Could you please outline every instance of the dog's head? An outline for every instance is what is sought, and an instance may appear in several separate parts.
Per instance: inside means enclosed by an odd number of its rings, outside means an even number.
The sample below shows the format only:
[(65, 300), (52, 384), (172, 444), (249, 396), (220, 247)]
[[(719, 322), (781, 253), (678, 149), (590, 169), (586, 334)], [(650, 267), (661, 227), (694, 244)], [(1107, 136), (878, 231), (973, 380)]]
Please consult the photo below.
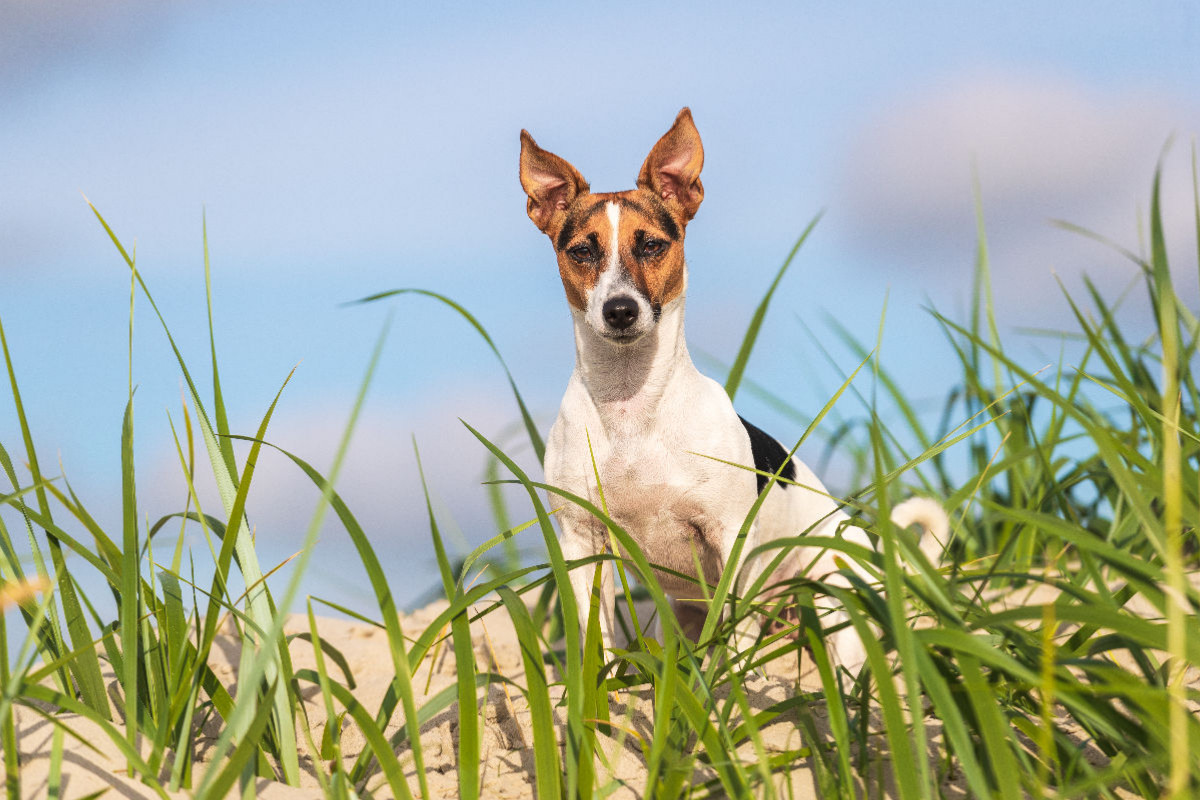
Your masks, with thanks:
[(704, 196), (699, 177), (703, 162), (702, 144), (688, 108), (683, 108), (669, 131), (655, 144), (640, 170), (635, 190), (591, 194), (589, 185), (572, 165), (560, 157), (540, 148), (526, 131), (521, 132), (520, 181), (528, 197), (527, 213), (536, 226), (548, 235), (555, 248), (561, 277), (570, 305), (582, 313), (589, 327), (613, 342), (634, 342), (654, 327), (663, 307), (682, 296), (687, 283), (683, 247), (686, 224), (693, 218)]

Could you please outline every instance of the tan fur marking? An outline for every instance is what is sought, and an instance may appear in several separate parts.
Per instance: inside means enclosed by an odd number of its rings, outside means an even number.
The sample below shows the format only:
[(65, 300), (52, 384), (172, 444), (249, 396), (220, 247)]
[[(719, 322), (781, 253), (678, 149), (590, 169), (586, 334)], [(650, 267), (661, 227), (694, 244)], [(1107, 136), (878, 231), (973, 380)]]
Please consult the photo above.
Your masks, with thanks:
[[(587, 299), (605, 264), (605, 254), (610, 238), (609, 225), (603, 207), (610, 195), (606, 194), (589, 194), (582, 197), (567, 210), (564, 224), (585, 220), (582, 224), (576, 223), (571, 237), (557, 254), (559, 270), (568, 301), (575, 309), (586, 310)], [(583, 264), (577, 263), (567, 252), (572, 246), (589, 241), (589, 234), (595, 234), (601, 251), (596, 261)]]
[[(622, 212), (620, 237), (622, 252), (622, 264), (628, 271), (636, 287), (655, 305), (665, 305), (678, 297), (685, 287), (685, 264), (682, 239), (672, 242), (651, 216), (640, 213), (627, 205)], [(635, 234), (638, 229), (655, 238), (669, 243), (667, 251), (659, 257), (639, 260), (634, 254)], [(643, 208), (653, 208), (649, 200), (639, 195), (651, 194), (642, 189), (621, 194)]]
[[(698, 176), (704, 156), (688, 109), (683, 109), (671, 130), (660, 139), (643, 165), (636, 189), (622, 192), (592, 194), (585, 179), (569, 162), (539, 147), (527, 132), (521, 131), (520, 179), (527, 196), (527, 211), (532, 221), (550, 238), (556, 249), (560, 275), (570, 306), (586, 312), (588, 299), (601, 273), (610, 265), (611, 224), (602, 207), (609, 202), (621, 203), (617, 261), (619, 268), (627, 272), (636, 288), (655, 306), (663, 306), (680, 297), (686, 285), (682, 234), (704, 194)], [(635, 253), (636, 231), (668, 243), (661, 256), (638, 258)], [(594, 251), (590, 259), (581, 263), (567, 253), (581, 244), (589, 244)], [(677, 230), (663, 231), (654, 215), (662, 213), (663, 206)]]
[[(682, 239), (672, 242), (653, 217), (637, 210), (654, 208), (652, 192), (640, 189), (616, 193), (600, 193), (584, 195), (567, 210), (564, 223), (573, 225), (569, 239), (557, 254), (560, 273), (569, 304), (580, 310), (586, 310), (587, 299), (599, 276), (609, 264), (611, 235), (610, 221), (603, 207), (609, 202), (627, 200), (632, 204), (622, 204), (619, 237), (619, 267), (628, 272), (636, 288), (644, 294), (652, 304), (665, 305), (680, 296), (685, 286), (685, 266)], [(637, 230), (668, 243), (668, 250), (657, 258), (640, 260), (634, 255), (635, 238)], [(566, 251), (579, 244), (587, 243), (592, 235), (599, 250), (595, 261), (585, 264), (578, 264)]]

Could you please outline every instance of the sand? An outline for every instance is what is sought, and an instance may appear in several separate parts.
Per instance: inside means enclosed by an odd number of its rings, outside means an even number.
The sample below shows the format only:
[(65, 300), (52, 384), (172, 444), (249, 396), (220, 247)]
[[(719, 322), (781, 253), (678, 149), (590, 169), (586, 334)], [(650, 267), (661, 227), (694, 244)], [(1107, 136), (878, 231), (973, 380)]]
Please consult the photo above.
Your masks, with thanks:
[[(534, 798), (534, 762), (529, 711), (520, 692), (493, 685), (481, 704), (482, 730), (481, 794), (490, 798)], [(77, 798), (107, 788), (106, 798), (152, 798), (158, 795), (139, 781), (126, 776), (124, 759), (98, 727), (72, 714), (58, 717), (85, 741), (66, 736), (62, 781), (64, 798)], [(601, 737), (603, 756), (598, 765), (601, 783), (615, 782), (612, 798), (640, 797), (646, 774), (640, 743), (653, 737), (653, 704), (647, 691), (610, 695), (613, 722), (624, 731), (613, 738)], [(346, 655), (356, 682), (354, 694), (367, 709), (377, 709), (392, 675), (385, 631), (361, 623), (332, 619), (320, 619), (319, 634)], [(457, 798), (457, 707), (453, 704), (422, 727), (421, 736), (430, 795), (434, 798)], [(23, 797), (46, 797), (53, 724), (44, 716), (21, 706), (17, 716)], [(500, 611), (472, 624), (477, 669), (498, 672), (524, 685), (523, 665), (514, 630)], [(813, 673), (798, 671), (795, 660), (779, 659), (766, 675), (747, 680), (744, 687), (752, 709), (757, 712), (819, 685)], [(320, 797), (307, 738), (298, 732), (301, 751), (302, 784), (298, 788), (260, 778), (258, 796), (272, 800)], [(455, 683), (454, 660), (448, 642), (433, 659), (428, 657), (414, 677), (419, 702)], [(783, 713), (762, 729), (762, 746), (769, 755), (796, 751), (804, 744), (794, 711)], [(804, 800), (819, 796), (811, 757), (795, 755), (791, 771), (773, 777), (784, 795)], [(218, 636), (211, 665), (224, 682), (235, 682), (239, 644), (230, 636)], [(326, 719), (324, 706), (315, 686), (306, 686), (302, 692), (314, 742), (320, 742)], [(410, 636), (422, 631), (446, 606), (436, 603), (401, 619)], [(343, 724), (342, 751), (348, 765), (363, 748), (363, 738), (352, 723)], [(290, 644), (295, 669), (315, 668), (311, 645), (300, 638)], [(385, 799), (392, 796), (381, 773), (368, 780), (366, 796)], [(948, 777), (941, 787), (948, 798), (968, 796), (963, 784)], [(400, 752), (414, 796), (418, 788), (410, 752)], [(936, 723), (927, 727), (936, 775), (939, 737)], [(290, 618), (288, 633), (308, 631), (307, 618)], [(748, 764), (758, 760), (754, 744), (747, 743), (741, 752)], [(809, 708), (818, 724), (823, 724), (824, 710), (819, 703)], [(703, 781), (715, 776), (700, 767), (692, 780)], [(562, 730), (565, 709), (555, 708), (556, 721)], [(395, 732), (403, 715), (398, 710), (388, 734)], [(202, 759), (213, 739), (201, 737)], [(886, 760), (889, 754), (880, 748), (871, 757)], [(335, 677), (341, 678), (338, 667), (327, 664)], [(884, 787), (884, 796), (893, 796), (895, 787)], [(171, 797), (190, 797), (186, 789)], [(115, 688), (111, 673), (105, 680)]]
[[(482, 720), (481, 794), (493, 798), (534, 798), (533, 741), (528, 709), (520, 692), (491, 686), (480, 709)], [(63, 797), (74, 798), (107, 788), (106, 797), (147, 798), (158, 796), (148, 786), (126, 776), (124, 759), (99, 727), (75, 715), (60, 715), (61, 722), (84, 739), (65, 736), (62, 775)], [(647, 692), (612, 695), (612, 720), (629, 732), (614, 739), (602, 738), (605, 765), (599, 767), (603, 782), (613, 779), (625, 783), (612, 794), (615, 798), (638, 797), (646, 775), (639, 742), (652, 739), (653, 705)], [(355, 696), (369, 709), (377, 708), (393, 675), (385, 631), (361, 623), (324, 618), (318, 624), (321, 636), (343, 652), (356, 678)], [(430, 794), (434, 798), (457, 798), (457, 705), (452, 705), (423, 726), (421, 739)], [(53, 725), (45, 716), (22, 706), (17, 714), (23, 797), (46, 797)], [(523, 665), (515, 633), (501, 611), (471, 625), (478, 669), (496, 671), (523, 685)], [(453, 653), (447, 645), (425, 662), (414, 677), (419, 703), (455, 682)], [(300, 787), (259, 779), (259, 797), (282, 800), (321, 796), (307, 742), (300, 734), (302, 783)], [(744, 687), (753, 708), (760, 711), (794, 694), (795, 674), (790, 679), (775, 674), (753, 680)], [(790, 715), (784, 715), (763, 730), (763, 746), (778, 753), (800, 747), (800, 737)], [(223, 680), (234, 681), (239, 650), (235, 638), (220, 635), (213, 649), (212, 667)], [(314, 739), (319, 743), (327, 716), (315, 686), (302, 692)], [(798, 798), (816, 797), (811, 768), (806, 759), (799, 759), (790, 781)], [(404, 630), (418, 633), (446, 607), (438, 602), (403, 618)], [(349, 765), (363, 748), (364, 740), (353, 724), (346, 723), (342, 735), (343, 755)], [(310, 643), (295, 638), (290, 647), (295, 669), (316, 668)], [(377, 773), (366, 785), (371, 797), (392, 797), (383, 776)], [(400, 755), (415, 795), (418, 787), (410, 752)], [(287, 633), (307, 631), (306, 617), (290, 618)], [(398, 712), (388, 734), (395, 732), (403, 716)], [(557, 724), (564, 724), (564, 709), (555, 709)], [(698, 781), (713, 777), (711, 772), (697, 772)], [(746, 759), (755, 759), (752, 745), (747, 745)], [(113, 674), (104, 676), (110, 687), (116, 686)], [(201, 740), (201, 757), (211, 740)], [(328, 664), (335, 677), (341, 677), (337, 666)], [(189, 792), (181, 791), (171, 797), (189, 797)]]

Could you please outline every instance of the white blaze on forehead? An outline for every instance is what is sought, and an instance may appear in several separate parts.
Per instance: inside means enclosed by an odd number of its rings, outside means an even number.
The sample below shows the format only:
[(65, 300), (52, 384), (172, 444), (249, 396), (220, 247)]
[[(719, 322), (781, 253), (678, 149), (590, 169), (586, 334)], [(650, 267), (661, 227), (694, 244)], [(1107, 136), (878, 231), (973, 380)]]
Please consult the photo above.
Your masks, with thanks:
[(605, 268), (614, 273), (618, 270), (619, 262), (619, 228), (620, 206), (616, 203), (611, 201), (607, 203), (606, 212), (611, 228), (609, 253), (608, 262)]
[(621, 266), (619, 246), (620, 204), (611, 201), (606, 204), (606, 213), (610, 226), (608, 254), (603, 267), (589, 295), (584, 317), (589, 327), (607, 337), (615, 332), (604, 319), (604, 304), (611, 299), (622, 296), (633, 301), (637, 306), (636, 323), (620, 332), (623, 337), (638, 337), (654, 326), (655, 320), (648, 300), (633, 284), (628, 273)]
[(606, 212), (611, 227), (608, 256), (589, 298), (589, 307), (598, 307), (615, 295), (624, 291), (626, 281), (623, 280), (618, 249), (620, 208), (617, 203), (609, 202), (606, 207)]

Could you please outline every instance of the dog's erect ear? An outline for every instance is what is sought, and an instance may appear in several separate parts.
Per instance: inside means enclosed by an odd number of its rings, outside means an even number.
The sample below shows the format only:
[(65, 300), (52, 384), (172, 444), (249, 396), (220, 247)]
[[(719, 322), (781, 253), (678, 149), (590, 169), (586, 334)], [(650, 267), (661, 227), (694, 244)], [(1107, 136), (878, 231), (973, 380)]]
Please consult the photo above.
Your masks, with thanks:
[(703, 198), (703, 187), (699, 177), (703, 164), (703, 150), (699, 134), (693, 122), (690, 110), (686, 106), (679, 113), (672, 127), (654, 146), (642, 167), (637, 182), (638, 187), (653, 191), (669, 205), (678, 204), (686, 222), (694, 216)]
[(522, 186), (528, 197), (527, 212), (530, 218), (539, 229), (551, 236), (561, 224), (566, 209), (576, 197), (589, 191), (589, 185), (575, 168), (564, 159), (539, 147), (527, 131), (521, 130), (520, 179)]

